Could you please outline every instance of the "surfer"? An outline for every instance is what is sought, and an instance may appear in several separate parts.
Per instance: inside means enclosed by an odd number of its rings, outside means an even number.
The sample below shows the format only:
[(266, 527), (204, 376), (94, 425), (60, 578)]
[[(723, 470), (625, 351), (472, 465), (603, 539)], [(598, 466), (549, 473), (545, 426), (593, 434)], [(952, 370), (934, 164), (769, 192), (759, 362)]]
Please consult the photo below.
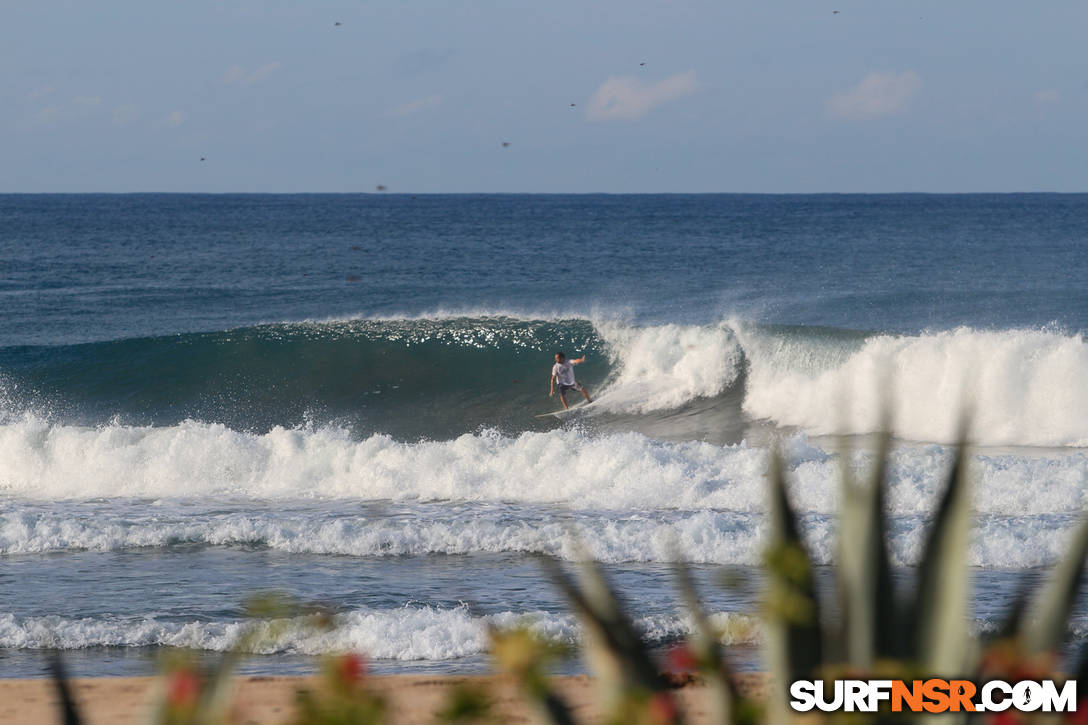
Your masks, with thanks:
[(555, 364), (551, 370), (549, 398), (554, 396), (556, 387), (558, 383), (560, 399), (565, 411), (568, 407), (564, 395), (570, 390), (576, 390), (581, 392), (587, 402), (592, 402), (586, 388), (575, 381), (573, 366), (585, 362), (585, 355), (580, 358), (567, 361), (564, 352), (556, 352), (555, 357)]

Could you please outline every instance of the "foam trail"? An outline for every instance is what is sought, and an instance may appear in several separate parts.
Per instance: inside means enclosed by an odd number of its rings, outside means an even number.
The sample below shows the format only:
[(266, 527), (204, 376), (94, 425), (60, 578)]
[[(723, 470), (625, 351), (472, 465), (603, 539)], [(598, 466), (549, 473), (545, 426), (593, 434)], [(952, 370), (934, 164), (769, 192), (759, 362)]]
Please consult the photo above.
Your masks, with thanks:
[(740, 333), (751, 364), (744, 407), (748, 414), (819, 434), (873, 432), (879, 427), (887, 389), (895, 414), (894, 427), (898, 435), (915, 440), (949, 442), (955, 438), (959, 412), (965, 404), (973, 404), (972, 438), (983, 445), (1088, 446), (1088, 389), (1082, 383), (1088, 376), (1088, 345), (1082, 337), (1048, 330), (983, 331), (961, 328), (950, 331), (903, 337), (881, 335), (868, 338), (855, 352), (842, 351), (838, 356), (812, 355), (804, 345), (781, 345), (750, 329)]

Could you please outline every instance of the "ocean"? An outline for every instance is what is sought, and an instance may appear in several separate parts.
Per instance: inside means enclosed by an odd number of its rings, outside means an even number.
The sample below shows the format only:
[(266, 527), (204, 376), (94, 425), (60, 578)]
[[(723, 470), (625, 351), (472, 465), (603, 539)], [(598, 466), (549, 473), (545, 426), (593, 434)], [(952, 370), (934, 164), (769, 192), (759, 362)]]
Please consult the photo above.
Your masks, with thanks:
[[(760, 668), (758, 616), (768, 449), (781, 446), (812, 554), (822, 566), (833, 561), (839, 463), (865, 470), (884, 409), (892, 409), (896, 436), (889, 499), (897, 582), (907, 590), (964, 404), (973, 407), (973, 626), (982, 631), (998, 626), (1020, 579), (1037, 579), (1060, 554), (1084, 507), (1088, 476), (1088, 254), (1088, 195), (0, 195), (0, 677), (42, 677), (46, 652), (62, 649), (73, 675), (149, 675), (163, 654), (183, 647), (214, 654), (232, 646), (246, 623), (244, 601), (255, 592), (276, 591), (330, 608), (334, 627), (318, 632), (298, 622), (276, 631), (242, 667), (257, 674), (311, 672), (320, 654), (360, 649), (378, 672), (470, 673), (488, 670), (486, 625), (527, 622), (545, 637), (573, 644), (578, 626), (538, 567), (539, 552), (574, 562), (584, 551), (603, 563), (651, 642), (664, 648), (689, 631), (672, 586), (670, 563), (678, 552), (693, 565), (704, 599), (743, 668)], [(553, 354), (587, 357), (575, 371), (597, 402), (562, 418), (537, 416), (559, 408), (547, 389)], [(1088, 603), (1080, 602), (1071, 627), (1075, 640), (1088, 640)]]

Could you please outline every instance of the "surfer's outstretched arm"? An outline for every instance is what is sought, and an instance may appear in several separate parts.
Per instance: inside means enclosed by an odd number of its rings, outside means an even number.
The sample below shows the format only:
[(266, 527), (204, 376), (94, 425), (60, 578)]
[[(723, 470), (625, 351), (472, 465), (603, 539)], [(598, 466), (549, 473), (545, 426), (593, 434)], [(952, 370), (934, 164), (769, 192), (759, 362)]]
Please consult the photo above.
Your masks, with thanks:
[(584, 362), (585, 360), (585, 355), (581, 356), (583, 357), (577, 359), (573, 359), (570, 361), (572, 365), (580, 364)]

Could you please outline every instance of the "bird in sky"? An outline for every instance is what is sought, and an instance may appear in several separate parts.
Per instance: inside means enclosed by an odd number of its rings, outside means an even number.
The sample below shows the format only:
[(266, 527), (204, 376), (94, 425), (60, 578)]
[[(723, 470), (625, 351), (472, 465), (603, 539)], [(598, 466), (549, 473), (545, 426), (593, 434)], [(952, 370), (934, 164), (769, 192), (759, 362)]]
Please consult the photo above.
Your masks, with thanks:
[(503, 141), (502, 143), (502, 147), (505, 148), (509, 147), (511, 144), (511, 143), (507, 141)]

